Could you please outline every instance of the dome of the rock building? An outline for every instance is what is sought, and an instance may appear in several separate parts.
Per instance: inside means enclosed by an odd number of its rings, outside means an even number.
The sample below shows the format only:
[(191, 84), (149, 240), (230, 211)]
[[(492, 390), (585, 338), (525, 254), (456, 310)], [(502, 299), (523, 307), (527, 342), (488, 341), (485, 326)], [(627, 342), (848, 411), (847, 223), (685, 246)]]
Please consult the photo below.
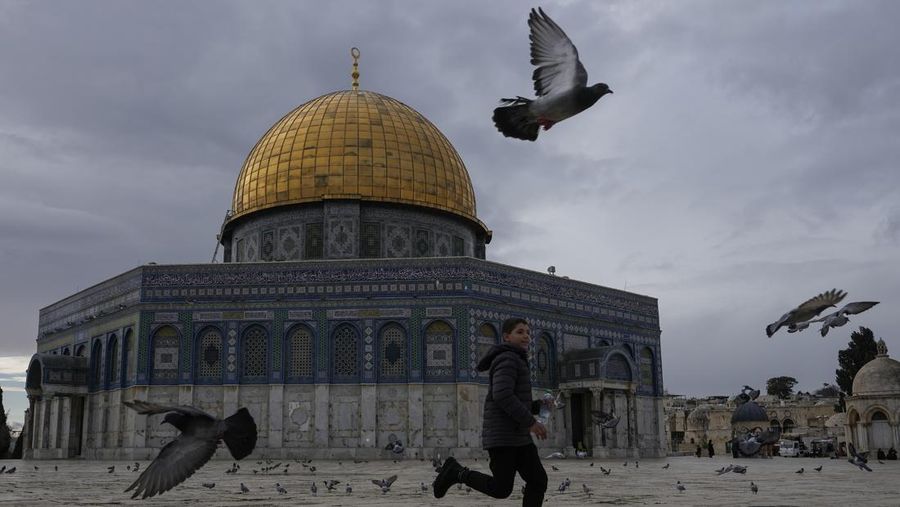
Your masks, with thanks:
[(754, 401), (751, 400), (738, 406), (733, 413), (731, 419), (731, 423), (746, 422), (751, 422), (768, 421), (768, 417), (764, 408)]
[(392, 98), (374, 92), (346, 90), (326, 94), (303, 104), (287, 114), (265, 133), (248, 155), (237, 179), (232, 200), (232, 220), (257, 211), (287, 205), (333, 199), (353, 199), (410, 204), (449, 212), (477, 222), (475, 196), (469, 175), (459, 155), (445, 136), (426, 118), (410, 107)]
[(878, 341), (878, 356), (867, 363), (857, 372), (852, 384), (853, 396), (900, 394), (900, 362), (891, 358), (887, 354), (887, 348), (883, 340)]

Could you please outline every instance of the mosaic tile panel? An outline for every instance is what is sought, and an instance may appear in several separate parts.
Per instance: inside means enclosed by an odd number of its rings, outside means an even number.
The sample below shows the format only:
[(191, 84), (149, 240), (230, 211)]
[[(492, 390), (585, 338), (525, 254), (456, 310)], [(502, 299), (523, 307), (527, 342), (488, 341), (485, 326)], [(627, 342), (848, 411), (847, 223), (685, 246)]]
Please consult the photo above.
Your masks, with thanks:
[(450, 325), (443, 321), (434, 321), (425, 329), (425, 381), (453, 381), (455, 376), (454, 353), (454, 333)]
[(223, 337), (219, 330), (213, 327), (209, 327), (203, 331), (200, 336), (198, 354), (198, 363), (197, 372), (200, 379), (212, 380), (213, 379), (220, 380), (222, 375), (223, 357), (222, 349)]
[(170, 383), (177, 382), (178, 376), (180, 338), (176, 329), (168, 324), (159, 328), (155, 331), (152, 339), (153, 347), (153, 354), (152, 361), (153, 365), (152, 376), (152, 382)]

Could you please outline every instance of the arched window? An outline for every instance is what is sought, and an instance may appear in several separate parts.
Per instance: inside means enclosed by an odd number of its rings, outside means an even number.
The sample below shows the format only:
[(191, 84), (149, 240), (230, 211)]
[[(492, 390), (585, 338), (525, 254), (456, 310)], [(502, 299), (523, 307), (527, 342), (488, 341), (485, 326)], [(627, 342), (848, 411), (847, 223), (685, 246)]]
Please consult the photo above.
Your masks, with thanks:
[(454, 380), (455, 371), (454, 352), (453, 342), (454, 338), (453, 330), (449, 324), (443, 321), (434, 321), (425, 329), (425, 381), (450, 381)]
[(63, 355), (68, 356), (72, 355), (71, 354), (71, 351), (69, 347), (65, 347), (63, 350)]
[(789, 434), (793, 431), (795, 424), (791, 419), (785, 419), (782, 424), (782, 429), (784, 434)]
[[(485, 357), (492, 347), (498, 343), (498, 334), (494, 326), (488, 323), (482, 323), (478, 330), (476, 356), (476, 364), (484, 357)], [(489, 379), (489, 371), (478, 372), (479, 379), (486, 381)]]
[(81, 344), (76, 347), (75, 357), (84, 357), (86, 352), (86, 348), (84, 344)]
[(242, 338), (241, 355), (241, 382), (265, 382), (267, 373), (267, 333), (263, 327), (255, 325), (246, 329), (243, 334)]
[(405, 381), (407, 378), (407, 344), (406, 335), (402, 327), (394, 322), (385, 326), (381, 329), (380, 336), (379, 380)]
[(107, 387), (119, 383), (119, 366), (118, 343), (118, 338), (114, 333), (109, 339), (107, 347)]
[(90, 386), (96, 389), (103, 387), (101, 382), (102, 360), (102, 344), (100, 340), (95, 340), (92, 349), (90, 359), (91, 368), (90, 379)]
[(223, 344), (223, 337), (221, 332), (215, 327), (207, 327), (201, 331), (198, 342), (197, 359), (197, 378), (202, 383), (220, 383), (222, 379), (223, 365), (223, 356), (222, 352)]
[(179, 352), (179, 333), (173, 326), (164, 326), (157, 329), (153, 336), (152, 343), (153, 349), (152, 362), (152, 381), (155, 383), (177, 383)]
[(781, 430), (781, 426), (780, 422), (776, 419), (774, 419), (770, 421), (770, 429), (774, 431), (775, 430)]
[(134, 345), (133, 331), (130, 329), (126, 329), (123, 339), (123, 357), (122, 362), (123, 368), (122, 383), (124, 385), (130, 381), (130, 376), (135, 371), (136, 357), (136, 351)]
[(872, 413), (870, 429), (871, 432), (870, 439), (872, 449), (888, 449), (893, 447), (893, 438), (892, 436), (893, 430), (890, 425), (887, 415), (882, 410), (877, 410)]
[(309, 329), (305, 326), (297, 326), (289, 333), (286, 358), (287, 362), (287, 377), (296, 380), (311, 380), (313, 377), (313, 336)]
[(543, 333), (539, 338), (536, 344), (533, 366), (537, 385), (544, 387), (552, 387), (554, 378), (554, 358), (553, 341), (549, 334)]
[(333, 337), (333, 341), (334, 347), (332, 376), (335, 381), (351, 381), (358, 380), (359, 374), (359, 343), (358, 334), (355, 328), (347, 323), (338, 327), (335, 331)]
[(614, 353), (609, 356), (606, 365), (606, 378), (613, 380), (626, 381), (632, 381), (632, 373), (629, 363), (623, 355), (618, 353)]
[(655, 392), (654, 375), (654, 356), (652, 350), (648, 347), (646, 347), (641, 350), (640, 358), (641, 386), (644, 391), (651, 392)]

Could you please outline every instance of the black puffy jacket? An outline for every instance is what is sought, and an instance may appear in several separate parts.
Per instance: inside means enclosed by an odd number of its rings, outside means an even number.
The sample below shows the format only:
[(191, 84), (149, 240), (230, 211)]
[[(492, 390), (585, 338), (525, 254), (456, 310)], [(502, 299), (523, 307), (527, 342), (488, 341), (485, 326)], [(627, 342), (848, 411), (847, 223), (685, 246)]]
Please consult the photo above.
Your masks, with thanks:
[(483, 448), (487, 449), (499, 447), (522, 446), (533, 443), (529, 430), (536, 420), (532, 414), (539, 412), (540, 402), (532, 402), (532, 389), (526, 351), (514, 345), (503, 343), (492, 347), (480, 361), (477, 367), (478, 371), (490, 371), (491, 384), (484, 406), (482, 440)]

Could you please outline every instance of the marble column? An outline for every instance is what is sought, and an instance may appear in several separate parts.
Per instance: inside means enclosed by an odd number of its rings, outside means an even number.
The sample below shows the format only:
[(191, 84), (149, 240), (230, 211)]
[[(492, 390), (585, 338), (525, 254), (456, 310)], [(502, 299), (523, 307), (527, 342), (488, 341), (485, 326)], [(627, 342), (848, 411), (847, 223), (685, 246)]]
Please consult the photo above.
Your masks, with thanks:
[(41, 396), (32, 401), (33, 405), (32, 416), (32, 449), (37, 450), (41, 448), (41, 441), (43, 422), (43, 400)]
[(23, 451), (34, 449), (34, 436), (35, 432), (34, 423), (34, 416), (36, 404), (34, 396), (29, 395), (27, 396), (29, 407), (26, 411), (26, 419), (23, 431), (26, 431), (24, 440)]
[(423, 390), (424, 384), (420, 383), (408, 384), (407, 388), (408, 396), (408, 422), (407, 426), (408, 430), (408, 446), (413, 448), (422, 449), (424, 442), (424, 419)]
[(73, 437), (71, 424), (72, 418), (72, 400), (71, 396), (65, 396), (61, 398), (61, 405), (60, 438), (59, 442), (60, 452), (57, 458), (62, 459), (70, 457), (70, 448)]
[(284, 384), (273, 384), (269, 386), (268, 411), (268, 449), (281, 451), (283, 444), (284, 406)]
[(374, 448), (379, 445), (376, 432), (377, 424), (377, 411), (376, 407), (378, 399), (378, 388), (377, 384), (364, 384), (360, 386), (359, 425), (359, 441), (358, 446), (361, 448)]
[[(560, 446), (565, 448), (568, 455), (574, 455), (573, 437), (572, 433), (573, 421), (571, 398), (571, 392), (567, 391), (562, 391), (562, 400), (566, 406), (561, 410), (557, 411), (557, 415), (561, 420), (564, 426), (563, 437), (564, 440)], [(590, 407), (584, 407), (585, 411)]]
[[(607, 444), (604, 433), (601, 427), (591, 421), (591, 427), (593, 446), (593, 456), (597, 458), (604, 458), (608, 456)], [(589, 389), (592, 395), (591, 400), (591, 409), (606, 411), (604, 404), (603, 387)]]
[(60, 411), (61, 397), (54, 395), (50, 400), (49, 421), (48, 442), (47, 449), (58, 449), (60, 440), (59, 435), (60, 426), (59, 422), (60, 416)]
[(42, 402), (41, 417), (42, 421), (41, 442), (41, 449), (48, 449), (50, 446), (50, 416), (51, 400), (44, 396)]
[(329, 445), (330, 424), (329, 415), (330, 386), (327, 384), (315, 384), (315, 390), (314, 413), (313, 427), (315, 428), (314, 441), (314, 447), (321, 449), (327, 449)]

